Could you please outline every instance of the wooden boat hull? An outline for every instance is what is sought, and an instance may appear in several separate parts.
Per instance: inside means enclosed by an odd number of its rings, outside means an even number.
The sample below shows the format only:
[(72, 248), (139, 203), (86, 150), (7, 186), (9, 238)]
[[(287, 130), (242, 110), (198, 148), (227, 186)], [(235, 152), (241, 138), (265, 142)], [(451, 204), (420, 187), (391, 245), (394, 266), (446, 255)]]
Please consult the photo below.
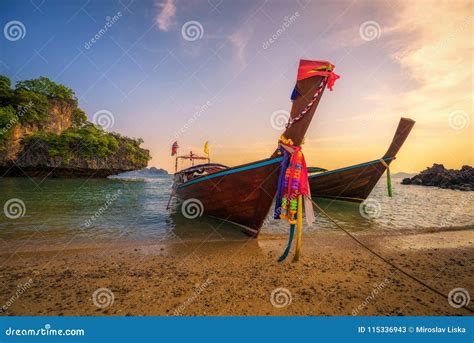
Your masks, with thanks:
[[(196, 176), (192, 173), (186, 174), (186, 170), (176, 173), (172, 196), (175, 195), (180, 203), (181, 213), (186, 217), (194, 216), (196, 208), (201, 216), (203, 214), (236, 224), (246, 232), (255, 237), (264, 223), (276, 195), (282, 158), (281, 153), (278, 148), (269, 159), (259, 161), (211, 173), (204, 176)], [(332, 73), (333, 65), (326, 61), (313, 61), (301, 60), (298, 69), (297, 80), (294, 90), (289, 124), (283, 133), (285, 140), (295, 146), (300, 146), (323, 94), (325, 88), (329, 85), (329, 81), (334, 82), (336, 76)], [(191, 212), (186, 210), (192, 204)]]
[(186, 204), (197, 203), (201, 214), (215, 217), (236, 224), (249, 234), (256, 237), (263, 224), (272, 205), (277, 188), (278, 177), (282, 157), (277, 157), (259, 161), (231, 168), (192, 180), (177, 187), (176, 192), (177, 197), (181, 204), (180, 208), (183, 215), (187, 216)]
[[(387, 168), (378, 160), (330, 171), (310, 176), (309, 181), (312, 197), (328, 198), (356, 202), (361, 202), (367, 198)], [(385, 158), (387, 165), (391, 160)]]
[(383, 160), (388, 165), (395, 159), (396, 155), (408, 136), (415, 122), (407, 118), (401, 118), (392, 141), (386, 153), (381, 159), (347, 167), (309, 176), (309, 183), (312, 197), (328, 198), (333, 199), (356, 202), (362, 202), (367, 198), (381, 177), (386, 170), (386, 166), (380, 161)]

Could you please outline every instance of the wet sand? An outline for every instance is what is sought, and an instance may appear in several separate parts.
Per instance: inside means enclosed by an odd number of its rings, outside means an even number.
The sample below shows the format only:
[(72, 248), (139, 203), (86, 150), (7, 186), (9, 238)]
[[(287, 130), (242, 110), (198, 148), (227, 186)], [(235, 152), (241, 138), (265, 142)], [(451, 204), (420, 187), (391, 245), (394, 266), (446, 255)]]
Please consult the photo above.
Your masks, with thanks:
[[(4, 306), (3, 315), (278, 315), (472, 315), (468, 310), (451, 307), (447, 300), (425, 288), (367, 252), (342, 233), (321, 232), (303, 237), (303, 257), (298, 263), (292, 263), (293, 251), (285, 263), (278, 263), (277, 259), (286, 246), (286, 236), (263, 236), (245, 241), (159, 244), (119, 245), (48, 247), (40, 249), (26, 245), (15, 252), (4, 250), (0, 255), (0, 306)], [(455, 288), (466, 288), (474, 298), (474, 231), (471, 229), (396, 236), (366, 235), (358, 236), (370, 247), (402, 268), (446, 294)]]

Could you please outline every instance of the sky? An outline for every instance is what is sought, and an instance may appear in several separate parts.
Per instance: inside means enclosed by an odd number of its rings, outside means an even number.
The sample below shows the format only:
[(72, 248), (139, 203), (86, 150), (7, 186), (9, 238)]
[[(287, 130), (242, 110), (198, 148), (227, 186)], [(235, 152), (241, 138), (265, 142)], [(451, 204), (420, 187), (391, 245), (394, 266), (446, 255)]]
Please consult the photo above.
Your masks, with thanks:
[(380, 158), (389, 146), (400, 117), (409, 117), (416, 121), (414, 128), (391, 167), (393, 171), (417, 172), (434, 163), (442, 163), (451, 169), (473, 164), (473, 32), (474, 14), (472, 1), (388, 1), (330, 0), (306, 1), (194, 0), (118, 1), (0, 0), (0, 24), (4, 31), (0, 39), (0, 74), (7, 75), (13, 82), (44, 76), (73, 89), (90, 120), (103, 125), (105, 129), (133, 137), (142, 137), (153, 158), (148, 165), (174, 170), (174, 158), (170, 156), (171, 143), (177, 140), (182, 154), (191, 151), (202, 154), (204, 142), (209, 141), (211, 161), (232, 166), (268, 157), (275, 149), (291, 104), (290, 95), (295, 83), (298, 62), (301, 58), (332, 61), (340, 77), (332, 92), (325, 92), (307, 134), (303, 148), (308, 165), (331, 169)]

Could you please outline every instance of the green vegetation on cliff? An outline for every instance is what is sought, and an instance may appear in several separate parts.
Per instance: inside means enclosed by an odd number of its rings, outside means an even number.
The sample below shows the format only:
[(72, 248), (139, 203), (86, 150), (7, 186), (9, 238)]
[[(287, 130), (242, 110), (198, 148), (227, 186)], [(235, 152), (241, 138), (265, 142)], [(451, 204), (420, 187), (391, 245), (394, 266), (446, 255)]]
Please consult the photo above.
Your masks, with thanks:
[(17, 125), (34, 125), (41, 126), (50, 119), (50, 109), (51, 103), (55, 101), (67, 104), (76, 108), (76, 115), (80, 118), (74, 121), (79, 125), (83, 124), (87, 119), (84, 112), (77, 107), (77, 99), (73, 91), (65, 86), (57, 84), (50, 80), (44, 77), (36, 79), (17, 82), (16, 87), (12, 90), (10, 79), (0, 74), (0, 139), (5, 138)]
[(72, 127), (59, 134), (39, 132), (28, 136), (22, 140), (22, 144), (26, 147), (31, 146), (40, 142), (46, 143), (49, 148), (49, 156), (54, 157), (59, 156), (63, 158), (63, 163), (67, 163), (74, 158), (77, 157), (87, 160), (91, 160), (97, 158), (103, 158), (120, 152), (120, 158), (129, 160), (134, 164), (147, 164), (149, 157), (148, 151), (140, 148), (141, 139), (134, 139), (122, 136), (116, 133), (107, 133), (98, 126), (88, 123), (80, 127)]
[[(149, 151), (139, 147), (144, 142), (140, 139), (134, 139), (105, 131), (99, 126), (88, 122), (86, 113), (77, 106), (78, 102), (73, 90), (63, 85), (54, 82), (45, 77), (17, 82), (13, 89), (9, 78), (0, 75), (0, 165), (8, 161), (2, 161), (1, 151), (9, 148), (8, 141), (12, 139), (12, 135), (16, 128), (24, 129), (18, 133), (22, 151), (39, 143), (47, 147), (47, 154), (52, 158), (60, 158), (63, 166), (68, 167), (70, 162), (79, 160), (92, 161), (98, 158), (116, 158), (121, 161), (126, 161), (127, 166), (136, 165), (138, 169), (146, 166), (150, 158)], [(55, 117), (61, 116), (68, 117), (58, 123)], [(69, 167), (74, 168), (74, 164)]]

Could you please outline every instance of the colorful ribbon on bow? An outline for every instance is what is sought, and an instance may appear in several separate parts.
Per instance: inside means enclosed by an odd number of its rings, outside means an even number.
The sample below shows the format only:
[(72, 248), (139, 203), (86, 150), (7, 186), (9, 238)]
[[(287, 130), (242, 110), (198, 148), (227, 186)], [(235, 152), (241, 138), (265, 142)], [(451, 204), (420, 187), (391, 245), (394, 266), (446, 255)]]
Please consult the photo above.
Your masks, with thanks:
[(290, 224), (290, 234), (287, 246), (279, 261), (284, 261), (288, 255), (290, 250), (296, 226), (296, 248), (294, 262), (299, 259), (301, 251), (303, 216), (303, 198), (307, 222), (310, 226), (314, 221), (314, 217), (312, 205), (310, 198), (310, 191), (308, 181), (308, 175), (306, 163), (300, 146), (293, 146), (291, 140), (287, 140), (282, 136), (280, 140), (280, 152), (283, 153), (283, 158), (279, 177), (277, 195), (274, 217), (276, 219), (286, 219)]

